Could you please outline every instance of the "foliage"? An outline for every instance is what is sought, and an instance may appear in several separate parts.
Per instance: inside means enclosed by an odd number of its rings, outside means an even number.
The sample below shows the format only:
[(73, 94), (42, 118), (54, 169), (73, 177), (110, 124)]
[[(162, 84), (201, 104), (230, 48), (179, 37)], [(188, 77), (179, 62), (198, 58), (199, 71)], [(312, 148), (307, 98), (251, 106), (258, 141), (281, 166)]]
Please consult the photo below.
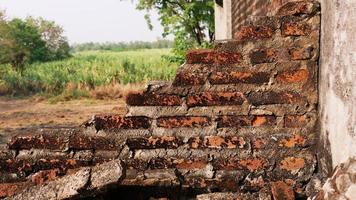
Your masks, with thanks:
[(69, 57), (69, 45), (65, 38), (62, 36), (63, 30), (52, 22), (41, 19), (35, 19), (30, 17), (24, 20), (17, 18), (9, 20), (5, 19), (4, 14), (1, 14), (2, 17), (0, 21), (0, 64), (9, 64), (16, 70), (23, 72), (25, 65), (29, 63), (50, 61)]
[[(211, 45), (215, 38), (214, 25), (214, 0), (138, 0), (137, 8), (140, 10), (144, 10), (148, 11), (153, 10), (157, 10), (159, 14), (159, 19), (164, 29), (163, 37), (172, 34), (175, 36), (174, 42), (174, 54), (180, 58), (183, 58), (184, 53), (188, 48), (199, 47), (203, 47)], [(153, 28), (150, 19), (149, 14), (146, 14), (146, 19), (150, 28)]]
[(158, 39), (157, 41), (151, 42), (138, 41), (130, 42), (122, 42), (114, 43), (110, 42), (102, 43), (94, 43), (92, 42), (88, 43), (76, 44), (72, 45), (72, 50), (75, 52), (85, 51), (100, 50), (121, 51), (135, 50), (146, 49), (157, 49), (168, 48), (172, 48), (173, 43), (169, 40)]
[(138, 83), (153, 80), (172, 80), (178, 67), (177, 64), (166, 62), (160, 58), (164, 55), (169, 55), (169, 49), (151, 49), (149, 50), (141, 50), (120, 52), (98, 51), (91, 51), (76, 53), (73, 57), (64, 60), (42, 63), (35, 63), (26, 67), (22, 76), (16, 71), (11, 69), (10, 65), (0, 65), (0, 68), (5, 68), (2, 75), (0, 73), (0, 93), (4, 93), (12, 95), (44, 94), (59, 95), (68, 93), (68, 91), (73, 91), (77, 94), (86, 94), (86, 91), (94, 90), (99, 87), (109, 85), (113, 83), (127, 84), (132, 83)]

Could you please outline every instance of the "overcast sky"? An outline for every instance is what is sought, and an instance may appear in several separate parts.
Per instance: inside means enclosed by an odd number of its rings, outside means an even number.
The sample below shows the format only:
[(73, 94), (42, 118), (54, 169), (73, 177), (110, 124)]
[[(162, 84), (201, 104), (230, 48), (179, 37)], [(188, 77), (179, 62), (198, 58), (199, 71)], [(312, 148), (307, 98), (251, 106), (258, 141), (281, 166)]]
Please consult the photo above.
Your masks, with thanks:
[(94, 42), (117, 41), (134, 41), (138, 40), (147, 41), (151, 41), (155, 40), (159, 37), (161, 37), (162, 29), (157, 19), (157, 14), (152, 12), (153, 18), (154, 30), (150, 31), (144, 19), (144, 11), (137, 11), (134, 4), (129, 0), (124, 1), (116, 0), (0, 0), (0, 9), (5, 10), (8, 16), (13, 17), (19, 17), (23, 18), (29, 15), (39, 17), (55, 21), (65, 29), (65, 34), (71, 43)]

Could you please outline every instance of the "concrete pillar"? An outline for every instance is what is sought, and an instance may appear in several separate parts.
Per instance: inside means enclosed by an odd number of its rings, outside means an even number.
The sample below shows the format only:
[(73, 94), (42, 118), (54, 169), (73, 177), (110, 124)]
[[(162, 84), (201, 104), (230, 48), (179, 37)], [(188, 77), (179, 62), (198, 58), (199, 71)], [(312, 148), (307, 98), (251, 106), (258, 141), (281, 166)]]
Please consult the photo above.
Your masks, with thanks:
[(320, 96), (320, 114), (321, 136), (321, 146), (325, 149), (319, 148), (320, 154), (320, 162), (324, 175), (331, 172), (332, 168), (344, 162), (350, 157), (356, 157), (356, 86), (354, 82), (356, 78), (356, 1), (354, 0), (321, 0), (322, 16), (322, 22), (320, 72), (319, 88)]
[(232, 31), (231, 26), (232, 28), (231, 21), (232, 17), (231, 16), (231, 0), (224, 0), (223, 2), (223, 6), (221, 6), (217, 4), (215, 4), (215, 34), (216, 40), (221, 40), (232, 39)]

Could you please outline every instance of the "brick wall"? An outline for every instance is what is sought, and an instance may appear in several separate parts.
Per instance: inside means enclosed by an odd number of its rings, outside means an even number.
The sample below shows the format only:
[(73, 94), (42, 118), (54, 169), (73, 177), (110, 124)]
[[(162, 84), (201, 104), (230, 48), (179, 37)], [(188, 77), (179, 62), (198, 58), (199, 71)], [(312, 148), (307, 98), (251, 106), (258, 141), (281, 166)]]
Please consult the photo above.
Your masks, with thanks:
[(8, 144), (8, 148), (1, 152), (0, 169), (1, 173), (0, 190), (0, 197), (12, 195), (28, 185), (42, 184), (51, 180), (69, 173), (76, 168), (93, 165), (118, 158), (125, 163), (126, 173), (121, 186), (146, 186), (175, 187), (203, 192), (219, 191), (224, 192), (239, 192), (242, 196), (251, 193), (250, 199), (260, 198), (289, 199), (307, 196), (306, 186), (317, 170), (316, 154), (314, 145), (317, 134), (317, 89), (320, 16), (318, 4), (310, 1), (285, 4), (274, 16), (254, 17), (237, 31), (233, 41), (216, 44), (215, 49), (203, 50), (192, 50), (187, 53), (186, 62), (179, 70), (173, 82), (156, 82), (148, 85), (145, 91), (128, 94), (127, 98), (128, 112), (126, 116), (106, 115), (97, 115), (77, 129), (57, 129), (27, 130), (11, 139)]
[(280, 6), (284, 5), (286, 3), (295, 1), (297, 0), (242, 0), (244, 1), (238, 0), (236, 0), (231, 2), (232, 4), (231, 8), (232, 7), (231, 11), (232, 15), (232, 33), (234, 34), (239, 31), (240, 27), (246, 23), (249, 19), (247, 19), (251, 16), (273, 16)]

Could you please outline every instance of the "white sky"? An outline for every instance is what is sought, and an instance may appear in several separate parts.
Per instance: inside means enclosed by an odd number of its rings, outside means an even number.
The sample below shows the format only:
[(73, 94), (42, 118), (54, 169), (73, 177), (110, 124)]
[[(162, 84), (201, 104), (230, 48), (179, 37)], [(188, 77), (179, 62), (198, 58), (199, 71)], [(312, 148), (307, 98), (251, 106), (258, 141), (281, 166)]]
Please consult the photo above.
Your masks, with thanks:
[(11, 17), (18, 17), (23, 18), (29, 15), (37, 17), (41, 16), (46, 19), (54, 21), (65, 29), (65, 34), (71, 43), (94, 42), (103, 42), (108, 41), (112, 42), (141, 40), (142, 41), (153, 41), (161, 37), (162, 29), (157, 19), (157, 14), (153, 13), (152, 21), (154, 25), (154, 29), (150, 32), (144, 18), (145, 11), (137, 11), (134, 4), (131, 0), (48, 0), (0, 0), (0, 9), (6, 10), (7, 15)]

